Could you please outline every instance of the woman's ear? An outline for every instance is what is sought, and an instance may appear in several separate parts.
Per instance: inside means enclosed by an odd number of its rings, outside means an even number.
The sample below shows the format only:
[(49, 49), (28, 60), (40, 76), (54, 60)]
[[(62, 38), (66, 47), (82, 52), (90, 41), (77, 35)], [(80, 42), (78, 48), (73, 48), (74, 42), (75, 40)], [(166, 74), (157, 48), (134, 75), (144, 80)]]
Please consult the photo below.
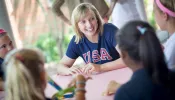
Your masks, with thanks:
[(163, 20), (167, 21), (168, 20), (168, 16), (167, 13), (163, 12), (162, 11), (162, 16)]
[(123, 60), (126, 59), (127, 55), (128, 54), (124, 51), (120, 51), (120, 56)]
[(116, 49), (118, 52), (121, 58), (124, 59), (125, 58), (127, 53), (126, 52), (121, 50), (117, 44)]

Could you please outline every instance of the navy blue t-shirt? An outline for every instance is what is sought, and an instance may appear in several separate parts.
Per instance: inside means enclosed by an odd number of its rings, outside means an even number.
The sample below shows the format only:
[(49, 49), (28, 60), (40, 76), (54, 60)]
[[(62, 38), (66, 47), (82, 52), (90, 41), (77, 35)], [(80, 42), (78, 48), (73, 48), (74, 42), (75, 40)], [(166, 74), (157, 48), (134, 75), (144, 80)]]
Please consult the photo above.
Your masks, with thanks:
[(3, 64), (4, 59), (0, 58), (0, 77), (3, 78), (4, 76), (4, 72), (2, 66), (2, 62)]
[(131, 78), (132, 79), (125, 84), (120, 87), (117, 91), (115, 95), (115, 99), (113, 100), (175, 100), (175, 99), (173, 99), (169, 96), (168, 95), (165, 89), (166, 88), (162, 88), (164, 87), (153, 83), (151, 79), (151, 78), (146, 71), (147, 70), (141, 69), (140, 69), (136, 71)]
[(81, 56), (85, 62), (85, 63), (89, 63), (89, 62), (97, 64), (102, 64), (108, 62), (113, 61), (119, 58), (119, 55), (115, 47), (116, 47), (117, 43), (115, 38), (118, 28), (112, 24), (108, 23), (109, 24), (104, 24), (104, 27), (102, 35), (99, 34), (99, 38), (98, 43), (93, 43), (89, 41), (86, 37), (84, 37), (80, 40), (78, 44), (76, 44), (75, 40), (75, 36), (73, 36), (73, 37), (69, 44), (66, 54), (69, 58), (75, 59)]

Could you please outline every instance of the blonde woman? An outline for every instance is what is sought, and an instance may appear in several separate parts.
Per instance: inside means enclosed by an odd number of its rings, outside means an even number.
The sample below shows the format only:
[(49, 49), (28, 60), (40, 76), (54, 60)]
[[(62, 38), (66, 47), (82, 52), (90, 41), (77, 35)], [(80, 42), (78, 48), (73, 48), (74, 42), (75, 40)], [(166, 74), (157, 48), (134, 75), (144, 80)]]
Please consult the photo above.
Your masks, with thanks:
[[(104, 24), (100, 15), (96, 8), (92, 5), (88, 3), (83, 3), (79, 5), (73, 10), (72, 17), (72, 22), (74, 29), (76, 33), (73, 37), (69, 44), (66, 54), (61, 60), (59, 64), (59, 66), (57, 70), (59, 74), (66, 75), (74, 74), (77, 73), (90, 74), (96, 72), (94, 73), (99, 73), (112, 70), (121, 68), (125, 66), (123, 62), (120, 58), (118, 53), (115, 47), (117, 45), (115, 37), (118, 28), (116, 27), (112, 24), (106, 23), (108, 24)], [(79, 56), (81, 56), (86, 64), (83, 67), (77, 68), (76, 67), (70, 68), (74, 63), (75, 61)]]
[(4, 66), (6, 74), (5, 81), (6, 100), (46, 100), (44, 94), (44, 90), (46, 86), (46, 74), (44, 68), (44, 62), (43, 55), (38, 51), (30, 49), (23, 49), (19, 50), (14, 50), (7, 55), (4, 62)]

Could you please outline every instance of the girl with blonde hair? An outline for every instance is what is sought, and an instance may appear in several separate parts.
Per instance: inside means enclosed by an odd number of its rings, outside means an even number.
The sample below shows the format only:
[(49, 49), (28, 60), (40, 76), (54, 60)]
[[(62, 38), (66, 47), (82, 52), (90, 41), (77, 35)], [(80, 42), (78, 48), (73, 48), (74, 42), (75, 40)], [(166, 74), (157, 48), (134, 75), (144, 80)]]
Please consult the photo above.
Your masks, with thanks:
[(2, 63), (4, 62), (4, 58), (7, 54), (9, 52), (12, 50), (13, 50), (14, 46), (13, 47), (13, 43), (7, 32), (3, 29), (0, 29), (0, 91), (3, 91), (4, 89), (4, 84), (3, 86), (4, 82), (3, 80), (4, 76), (4, 71), (2, 69)]
[(174, 70), (175, 70), (175, 51), (174, 53), (175, 49), (175, 0), (154, 0), (154, 7), (155, 19), (158, 25), (159, 25), (161, 30), (165, 30), (169, 32), (170, 35), (169, 39), (165, 42), (164, 47), (164, 53), (168, 64), (168, 68)]
[(6, 73), (5, 76), (5, 85), (6, 97), (5, 95), (6, 100), (46, 100), (44, 94), (44, 90), (46, 87), (46, 73), (44, 69), (44, 58), (42, 54), (38, 51), (30, 49), (22, 49), (20, 50), (14, 50), (7, 55), (4, 62), (4, 68)]
[[(121, 68), (125, 66), (123, 62), (120, 58), (118, 53), (115, 47), (117, 45), (115, 37), (118, 28), (112, 24), (108, 23), (104, 24), (100, 15), (96, 8), (91, 4), (87, 3), (83, 3), (79, 5), (73, 10), (72, 17), (72, 24), (76, 33), (71, 40), (67, 49), (66, 54), (61, 60), (59, 64), (59, 66), (57, 70), (59, 74), (66, 75), (68, 75), (78, 73), (90, 74), (96, 72), (94, 73), (99, 73), (116, 69)], [(78, 67), (72, 67), (75, 61), (79, 56), (81, 56), (86, 64), (82, 67), (76, 68)]]

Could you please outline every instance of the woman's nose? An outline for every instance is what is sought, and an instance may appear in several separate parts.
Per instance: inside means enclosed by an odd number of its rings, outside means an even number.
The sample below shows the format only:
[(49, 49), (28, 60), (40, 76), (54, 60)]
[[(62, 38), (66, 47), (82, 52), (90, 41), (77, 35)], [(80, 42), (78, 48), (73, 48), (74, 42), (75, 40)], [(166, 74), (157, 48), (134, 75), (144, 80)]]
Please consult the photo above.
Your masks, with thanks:
[(91, 27), (91, 25), (92, 25), (90, 21), (87, 21), (86, 25), (87, 27)]
[(8, 46), (8, 51), (10, 51), (15, 47), (12, 46)]

